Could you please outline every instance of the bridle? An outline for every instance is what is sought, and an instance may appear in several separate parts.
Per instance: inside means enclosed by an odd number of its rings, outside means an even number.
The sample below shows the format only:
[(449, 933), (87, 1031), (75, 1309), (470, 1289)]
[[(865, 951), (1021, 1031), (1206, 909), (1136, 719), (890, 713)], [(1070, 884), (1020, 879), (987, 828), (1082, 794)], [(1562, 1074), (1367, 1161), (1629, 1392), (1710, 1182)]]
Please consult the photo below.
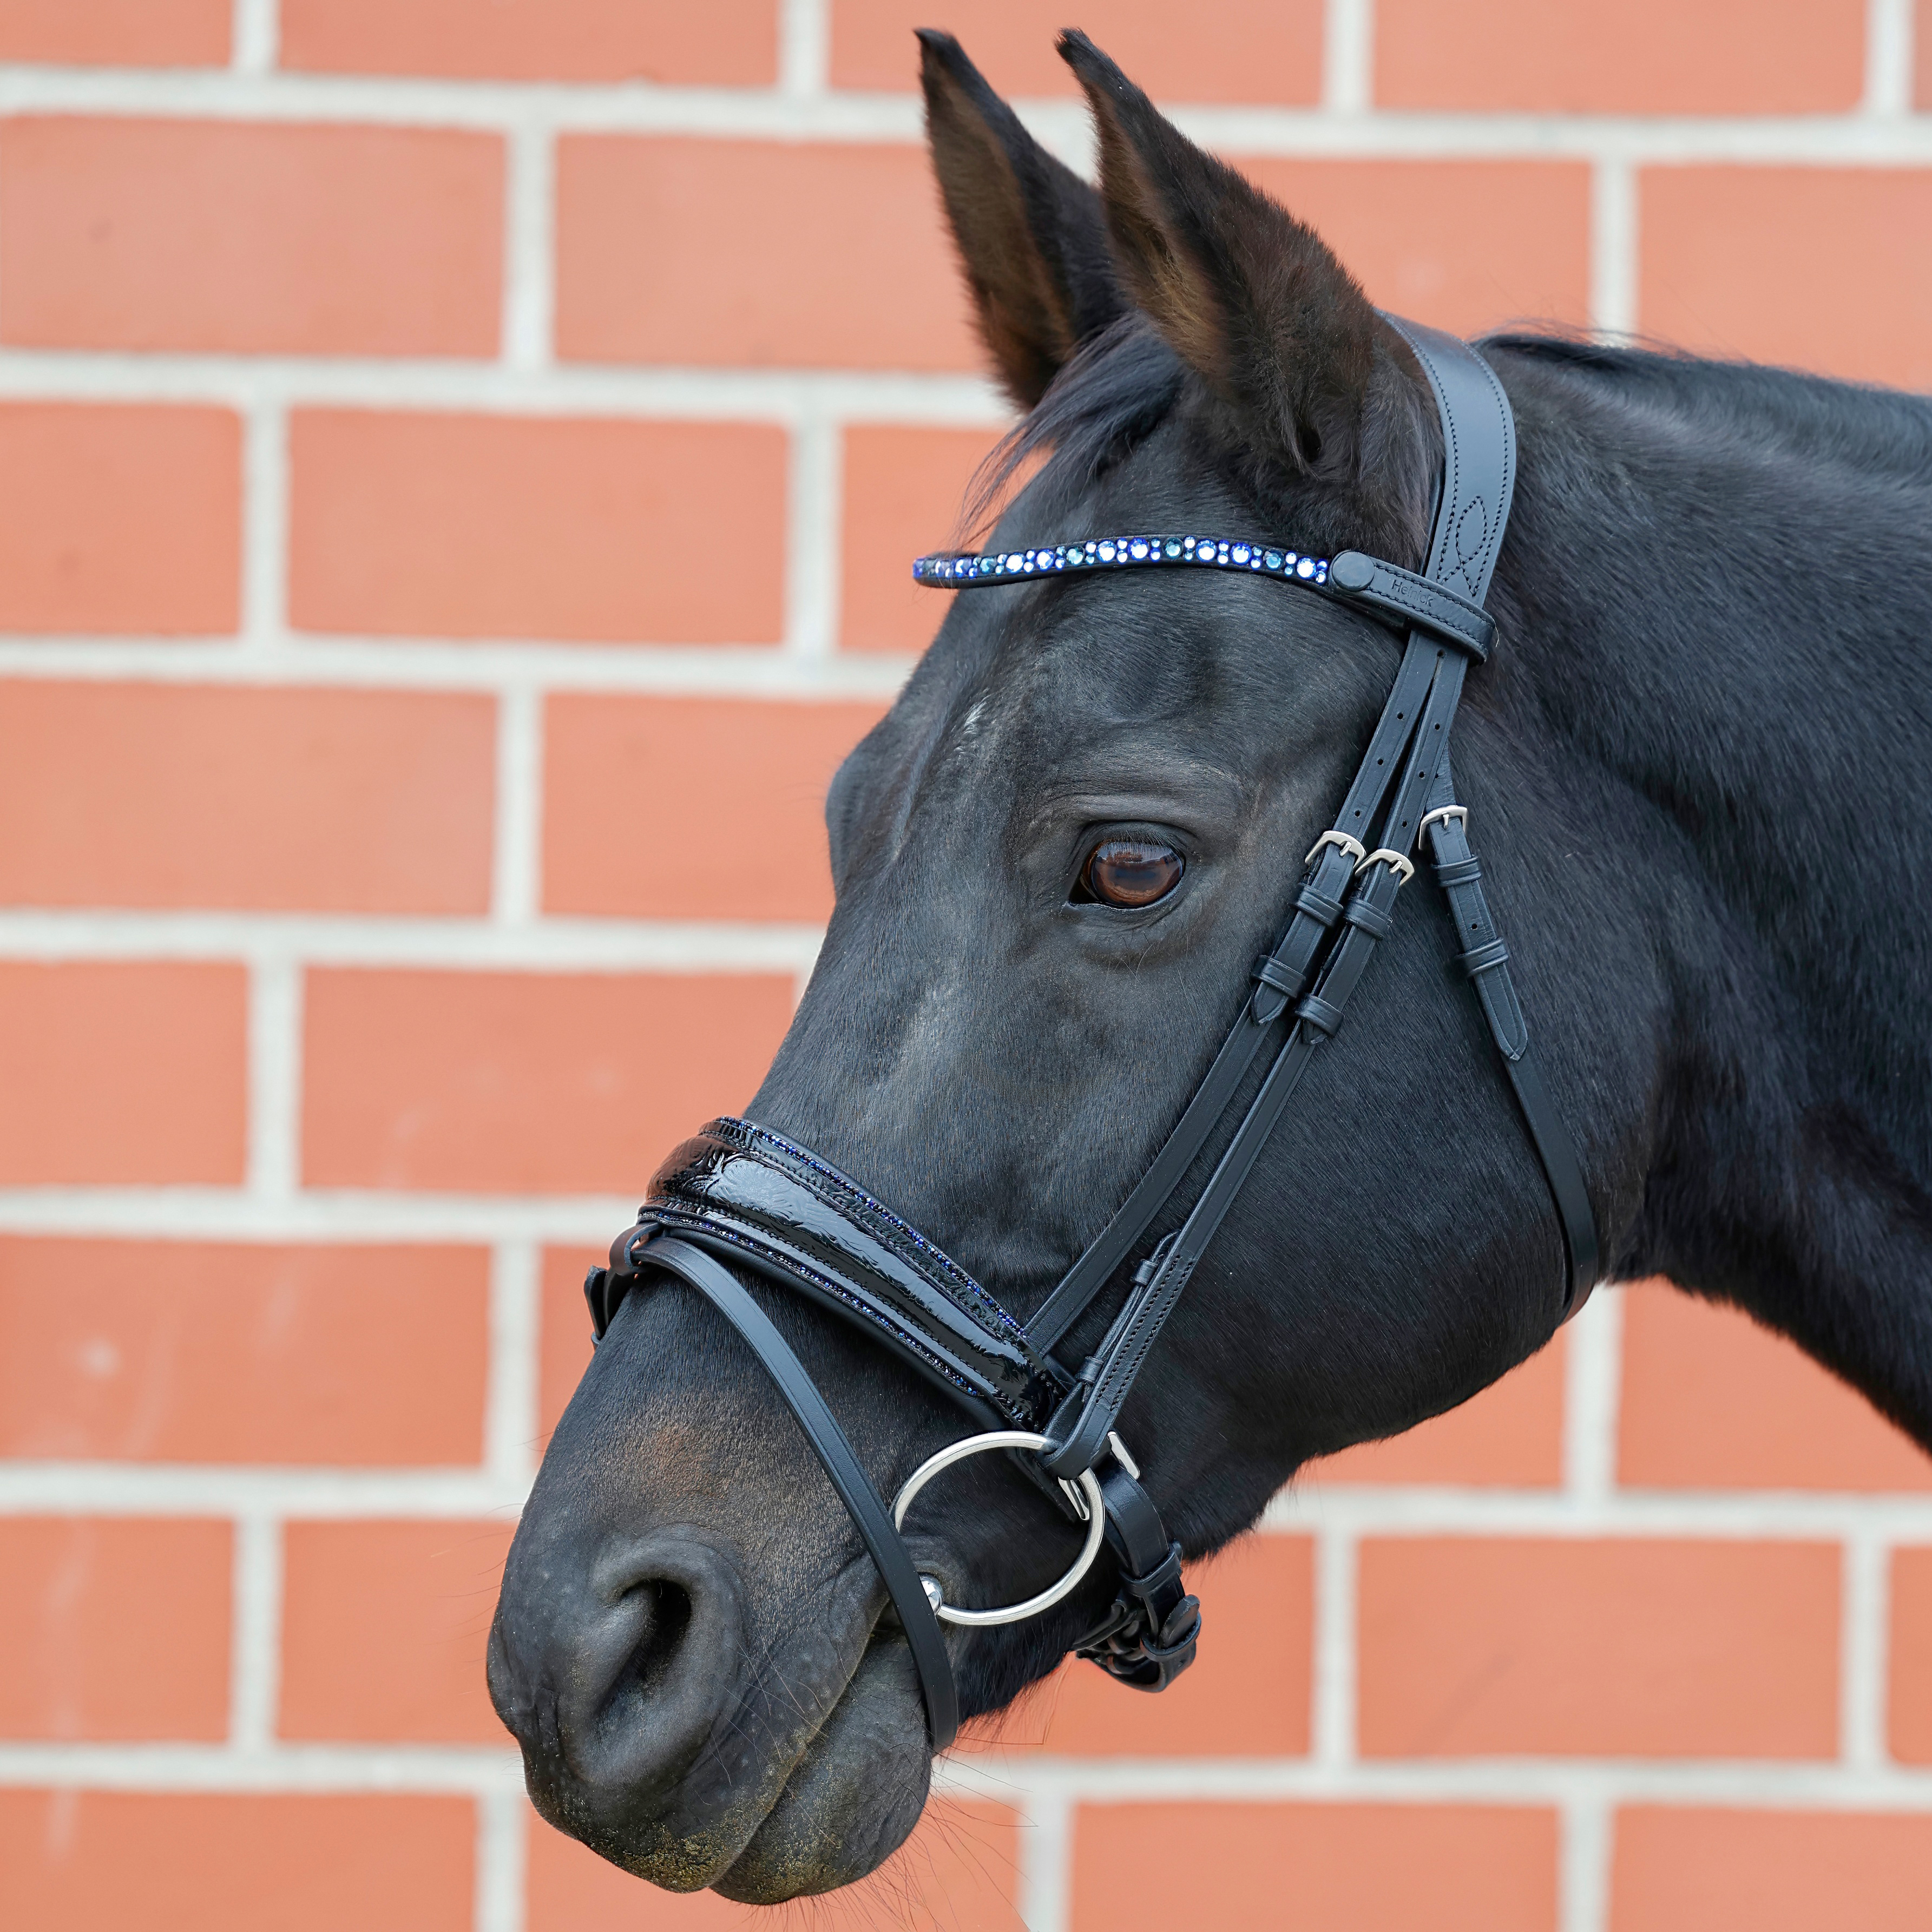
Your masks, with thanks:
[[(878, 1565), (911, 1646), (935, 1751), (957, 1732), (958, 1696), (940, 1624), (1015, 1621), (1044, 1610), (1074, 1588), (1106, 1540), (1116, 1552), (1120, 1588), (1111, 1612), (1074, 1647), (1124, 1683), (1158, 1690), (1192, 1661), (1201, 1625), (1198, 1601), (1184, 1591), (1180, 1557), (1114, 1426), (1138, 1374), (1312, 1057), (1336, 1032), (1424, 838), (1462, 941), (1457, 961), (1474, 986), (1556, 1204), (1567, 1258), (1558, 1319), (1574, 1313), (1598, 1276), (1595, 1220), (1572, 1142), (1543, 1082), (1450, 778), (1449, 735), (1468, 666), (1487, 658), (1496, 632), (1484, 604), (1507, 521), (1515, 476), (1515, 425), (1506, 394), (1486, 362), (1456, 338), (1391, 317), (1431, 385), (1446, 450), (1426, 568), (1420, 574), (1353, 550), (1325, 560), (1282, 546), (1199, 536), (1137, 535), (984, 554), (948, 554), (918, 560), (916, 580), (958, 591), (1127, 568), (1187, 567), (1246, 573), (1302, 586), (1399, 626), (1406, 638), (1392, 688), (1340, 812), (1309, 850), (1282, 939), (1252, 969), (1252, 988), (1213, 1063), (1162, 1148), (1109, 1221), (1032, 1316), (1023, 1323), (936, 1246), (836, 1168), (782, 1136), (740, 1119), (716, 1120), (669, 1156), (638, 1218), (585, 1282), (595, 1333), (600, 1341), (624, 1295), (646, 1271), (675, 1275), (704, 1295), (752, 1346), (793, 1412)], [(956, 1608), (916, 1568), (899, 1532), (914, 1495), (951, 1462), (986, 1450), (1005, 1450), (1088, 1532), (1080, 1558), (1059, 1582), (1025, 1603), (992, 1611)], [(913, 1472), (890, 1516), (803, 1364), (724, 1261), (832, 1308), (892, 1349), (965, 1411), (983, 1432), (950, 1445)], [(1184, 1217), (1135, 1266), (1124, 1302), (1096, 1350), (1070, 1369), (1052, 1351), (1112, 1283), (1179, 1189), (1255, 1067), (1266, 1068), (1226, 1147)]]

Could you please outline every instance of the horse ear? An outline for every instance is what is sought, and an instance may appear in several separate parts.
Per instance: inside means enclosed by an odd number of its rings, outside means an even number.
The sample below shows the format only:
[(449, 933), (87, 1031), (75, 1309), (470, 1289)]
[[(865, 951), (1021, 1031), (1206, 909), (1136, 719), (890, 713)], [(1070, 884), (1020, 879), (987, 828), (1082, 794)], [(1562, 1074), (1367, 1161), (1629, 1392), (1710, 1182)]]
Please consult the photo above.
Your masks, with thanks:
[(1247, 442), (1292, 472), (1342, 480), (1359, 474), (1364, 418), (1376, 369), (1378, 320), (1363, 291), (1320, 238), (1241, 176), (1190, 142), (1084, 34), (1070, 29), (1057, 44), (1085, 91), (1096, 124), (1102, 200), (1119, 269), (1127, 292), (1185, 362), (1239, 415)]
[(1031, 409), (1074, 350), (1125, 310), (1112, 265), (1098, 194), (1040, 146), (948, 34), (920, 29), (927, 131), (934, 169), (984, 339), (1007, 390), (1023, 409)]

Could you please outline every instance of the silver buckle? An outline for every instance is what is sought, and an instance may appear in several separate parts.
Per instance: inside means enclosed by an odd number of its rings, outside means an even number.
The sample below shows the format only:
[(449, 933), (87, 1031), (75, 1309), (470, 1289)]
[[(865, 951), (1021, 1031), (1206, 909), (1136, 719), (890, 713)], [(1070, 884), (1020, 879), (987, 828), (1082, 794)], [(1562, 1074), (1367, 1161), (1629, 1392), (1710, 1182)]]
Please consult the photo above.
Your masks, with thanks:
[(1441, 820), (1446, 823), (1453, 819), (1462, 822), (1466, 829), (1468, 817), (1468, 808), (1461, 805), (1450, 805), (1436, 808), (1424, 815), (1418, 828), (1418, 838), (1435, 820)]
[(1365, 856), (1365, 848), (1359, 841), (1338, 830), (1332, 829), (1323, 832), (1304, 856), (1304, 867), (1312, 863), (1324, 848), (1331, 844), (1336, 846), (1349, 858), (1359, 860)]
[(1405, 884), (1414, 875), (1415, 868), (1412, 861), (1405, 855), (1390, 848), (1380, 848), (1365, 856), (1355, 867), (1357, 876), (1377, 862), (1388, 862), (1396, 871), (1400, 883)]

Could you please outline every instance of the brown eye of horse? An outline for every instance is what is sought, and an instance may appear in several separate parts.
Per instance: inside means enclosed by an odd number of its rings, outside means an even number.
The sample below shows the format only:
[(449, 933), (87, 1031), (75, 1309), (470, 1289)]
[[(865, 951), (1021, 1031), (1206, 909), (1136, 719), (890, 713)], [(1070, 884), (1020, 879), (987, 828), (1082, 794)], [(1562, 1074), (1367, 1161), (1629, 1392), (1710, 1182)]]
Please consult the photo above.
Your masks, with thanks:
[(1120, 908), (1136, 908), (1153, 904), (1172, 891), (1180, 881), (1185, 868), (1182, 856), (1169, 847), (1146, 840), (1120, 839), (1105, 842), (1093, 852), (1082, 872), (1080, 882), (1085, 895), (1094, 901)]

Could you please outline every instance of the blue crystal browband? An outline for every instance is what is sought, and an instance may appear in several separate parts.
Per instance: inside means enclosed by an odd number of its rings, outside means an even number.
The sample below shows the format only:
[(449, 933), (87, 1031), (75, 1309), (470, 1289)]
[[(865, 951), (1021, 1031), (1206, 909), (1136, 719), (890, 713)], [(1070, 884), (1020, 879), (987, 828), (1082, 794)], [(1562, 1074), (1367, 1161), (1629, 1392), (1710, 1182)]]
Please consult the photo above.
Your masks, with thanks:
[(1154, 566), (1203, 566), (1250, 573), (1303, 586), (1363, 608), (1400, 629), (1421, 627), (1480, 661), (1486, 658), (1495, 636), (1495, 620), (1481, 605), (1426, 578), (1356, 550), (1343, 550), (1330, 560), (1251, 542), (1208, 537), (1149, 535), (1106, 538), (1008, 552), (934, 554), (914, 560), (914, 580), (928, 586), (952, 590), (1076, 574)]
[(914, 578), (921, 584), (949, 589), (974, 583), (1164, 564), (1199, 566), (1253, 572), (1318, 586), (1328, 585), (1329, 561), (1290, 550), (1211, 537), (1138, 536), (1097, 539), (1006, 553), (944, 553), (920, 557), (913, 563)]

